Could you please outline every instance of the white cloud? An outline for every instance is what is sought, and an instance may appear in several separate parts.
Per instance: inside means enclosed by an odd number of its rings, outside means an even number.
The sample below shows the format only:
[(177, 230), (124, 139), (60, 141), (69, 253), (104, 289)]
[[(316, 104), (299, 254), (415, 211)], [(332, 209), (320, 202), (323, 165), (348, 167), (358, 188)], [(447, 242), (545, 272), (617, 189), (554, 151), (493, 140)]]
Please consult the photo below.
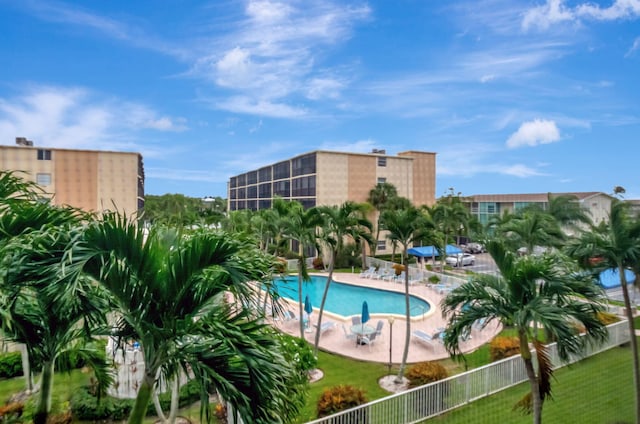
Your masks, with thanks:
[(344, 151), (362, 153), (369, 153), (375, 148), (383, 147), (381, 143), (371, 139), (366, 139), (353, 142), (343, 141), (329, 141), (321, 143), (320, 148), (321, 150), (338, 151)]
[(316, 100), (326, 98), (336, 99), (340, 96), (340, 92), (344, 86), (344, 83), (338, 80), (330, 78), (312, 78), (307, 84), (307, 90), (306, 97), (312, 100)]
[(525, 31), (535, 27), (541, 30), (545, 30), (557, 24), (568, 21), (578, 22), (582, 19), (587, 19), (599, 21), (612, 21), (622, 19), (633, 19), (640, 16), (640, 0), (614, 0), (612, 4), (608, 7), (602, 7), (599, 5), (591, 3), (581, 3), (572, 8), (564, 5), (565, 0), (547, 0), (546, 4), (529, 9), (524, 15), (522, 22), (522, 27)]
[(299, 118), (305, 116), (308, 112), (303, 108), (298, 108), (282, 103), (272, 102), (268, 100), (255, 99), (245, 96), (235, 96), (219, 101), (214, 105), (218, 108), (232, 112), (264, 116), (278, 118)]
[(186, 128), (184, 119), (180, 118), (175, 119), (165, 116), (160, 116), (148, 107), (138, 104), (110, 99), (101, 99), (86, 89), (74, 87), (39, 86), (30, 88), (11, 98), (0, 98), (0, 143), (5, 144), (11, 143), (16, 136), (23, 136), (32, 140), (38, 145), (62, 148), (74, 148), (120, 150), (130, 150), (135, 147), (135, 131), (150, 129), (164, 131), (178, 131)]
[(526, 178), (536, 176), (541, 176), (546, 175), (532, 168), (522, 164), (515, 164), (503, 168), (499, 170), (499, 174), (500, 173), (521, 178)]
[(633, 55), (634, 53), (640, 49), (640, 37), (637, 37), (634, 41), (632, 45), (629, 49), (625, 55), (625, 57), (629, 57)]
[(258, 22), (265, 23), (281, 22), (292, 12), (292, 8), (287, 4), (279, 2), (263, 1), (250, 1), (246, 8), (246, 12), (250, 17)]
[(560, 139), (560, 133), (554, 121), (535, 119), (535, 120), (523, 123), (517, 131), (510, 136), (506, 143), (508, 148), (516, 148), (524, 146), (535, 146), (539, 144), (547, 144), (559, 141)]

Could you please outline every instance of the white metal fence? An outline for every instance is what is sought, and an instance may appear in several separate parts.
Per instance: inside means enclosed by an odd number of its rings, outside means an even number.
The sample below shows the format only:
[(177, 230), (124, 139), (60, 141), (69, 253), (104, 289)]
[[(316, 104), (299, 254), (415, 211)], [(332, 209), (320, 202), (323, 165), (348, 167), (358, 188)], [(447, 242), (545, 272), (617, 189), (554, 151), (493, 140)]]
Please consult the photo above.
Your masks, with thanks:
[[(417, 423), (468, 403), (521, 383), (527, 380), (526, 372), (521, 357), (517, 355), (443, 380), (386, 397), (346, 411), (312, 421), (306, 424), (360, 424)], [(630, 341), (627, 321), (622, 321), (608, 326), (609, 338), (602, 345), (588, 346), (583, 356), (571, 358), (569, 364)], [(559, 357), (556, 345), (552, 343), (549, 347), (550, 358), (555, 368), (565, 365)]]

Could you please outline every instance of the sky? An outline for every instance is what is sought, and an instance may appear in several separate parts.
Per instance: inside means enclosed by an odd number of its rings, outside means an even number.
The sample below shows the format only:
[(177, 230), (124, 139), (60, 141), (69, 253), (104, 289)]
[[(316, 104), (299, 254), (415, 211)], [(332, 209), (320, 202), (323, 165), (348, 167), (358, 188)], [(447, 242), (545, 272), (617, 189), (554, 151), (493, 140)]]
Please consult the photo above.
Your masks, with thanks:
[(640, 155), (640, 0), (565, 1), (561, 0), (475, 0), (465, 1), (389, 0), (363, 1), (339, 0), (264, 1), (260, 0), (101, 1), (0, 0), (0, 144), (15, 145), (15, 137), (25, 137), (42, 147), (141, 152), (144, 158), (147, 194), (181, 193), (192, 197), (225, 196), (229, 177), (317, 149), (364, 153), (383, 148), (391, 155), (408, 150), (436, 152), (436, 197), (453, 190), (466, 196), (476, 194), (611, 191), (621, 185), (628, 199), (640, 198), (640, 183), (636, 163)]

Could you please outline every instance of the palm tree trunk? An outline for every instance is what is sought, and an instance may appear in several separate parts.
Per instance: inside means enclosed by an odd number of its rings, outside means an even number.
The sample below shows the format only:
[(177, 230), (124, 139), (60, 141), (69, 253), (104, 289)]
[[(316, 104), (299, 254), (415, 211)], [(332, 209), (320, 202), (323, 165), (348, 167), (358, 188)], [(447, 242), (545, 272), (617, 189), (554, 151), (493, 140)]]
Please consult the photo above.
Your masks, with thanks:
[(633, 366), (635, 394), (635, 404), (636, 422), (640, 422), (640, 366), (638, 356), (638, 347), (634, 324), (633, 311), (631, 305), (625, 274), (625, 270), (622, 266), (618, 266), (618, 271), (621, 283), (625, 308), (625, 313), (628, 323), (630, 338), (630, 342), (633, 359)]
[(303, 260), (305, 259), (299, 259), (299, 265), (298, 263), (299, 268), (298, 277), (298, 299), (299, 309), (298, 313), (300, 333), (300, 337), (304, 340), (304, 331), (303, 308), (302, 286), (303, 279), (302, 272)]
[(155, 372), (148, 370), (144, 375), (143, 379), (141, 384), (133, 407), (127, 422), (129, 424), (142, 424), (146, 415), (148, 404), (151, 398), (153, 390)]
[(337, 255), (337, 251), (332, 250), (331, 253), (332, 256), (328, 275), (319, 310), (317, 324), (314, 347), (314, 356), (318, 357), (317, 356), (318, 349), (321, 332), (321, 327), (324, 308), (330, 285), (335, 266), (335, 259)]
[(25, 384), (27, 392), (33, 392), (34, 389), (33, 374), (31, 371), (30, 364), (29, 356), (27, 346), (24, 344), (20, 344), (20, 348), (22, 364), (23, 372), (25, 379)]
[[(410, 325), (411, 321), (410, 309), (409, 286), (409, 277), (408, 266), (405, 272), (405, 280), (404, 284), (405, 288), (405, 301), (406, 319), (405, 342), (402, 360), (397, 377), (396, 376), (395, 382), (399, 384), (403, 382), (404, 373), (408, 357), (409, 348), (409, 344), (411, 339), (411, 329)], [(406, 257), (406, 251), (407, 249), (405, 245), (403, 252), (403, 258)]]
[(521, 356), (524, 362), (531, 389), (533, 416), (533, 424), (541, 424), (542, 402), (538, 381), (533, 364), (531, 352), (528, 343), (528, 339), (524, 331), (525, 330), (519, 330), (520, 350)]
[(42, 366), (42, 372), (39, 402), (34, 417), (34, 424), (46, 424), (49, 411), (51, 407), (51, 396), (54, 371), (54, 361), (45, 361)]
[(168, 421), (170, 424), (174, 424), (176, 420), (178, 411), (179, 403), (179, 392), (180, 384), (179, 380), (181, 380), (177, 374), (172, 382), (171, 395), (171, 403)]

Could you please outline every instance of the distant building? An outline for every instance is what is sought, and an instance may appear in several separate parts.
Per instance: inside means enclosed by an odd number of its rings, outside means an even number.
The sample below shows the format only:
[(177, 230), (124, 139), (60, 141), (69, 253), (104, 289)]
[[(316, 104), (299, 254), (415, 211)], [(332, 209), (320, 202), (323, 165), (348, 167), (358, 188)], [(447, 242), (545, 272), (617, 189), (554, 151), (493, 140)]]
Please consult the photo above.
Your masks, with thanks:
[(132, 216), (144, 207), (144, 170), (142, 157), (139, 153), (66, 149), (34, 147), (33, 142), (18, 136), (15, 146), (0, 145), (0, 170), (20, 171), (25, 174), (17, 174), (28, 180), (36, 182), (45, 192), (44, 196), (50, 198), (53, 204), (77, 207), (86, 211), (102, 212), (106, 210), (117, 210)]
[(477, 218), (481, 224), (485, 225), (490, 221), (492, 217), (498, 217), (504, 214), (505, 212), (514, 213), (526, 207), (534, 204), (546, 209), (548, 208), (549, 195), (554, 196), (566, 195), (575, 196), (577, 200), (587, 211), (590, 215), (592, 222), (596, 224), (607, 220), (613, 197), (603, 192), (570, 192), (568, 193), (544, 193), (522, 194), (483, 194), (468, 196), (462, 199), (469, 207), (471, 214)]
[[(367, 201), (370, 192), (377, 184), (386, 182), (395, 186), (399, 195), (408, 199), (416, 206), (425, 205), (432, 206), (435, 202), (435, 153), (416, 151), (399, 152), (396, 156), (386, 154), (385, 150), (375, 150), (370, 153), (354, 153), (323, 151), (314, 151), (232, 177), (228, 183), (228, 211), (270, 209), (274, 198), (299, 201), (306, 208), (323, 205), (340, 205), (347, 201), (361, 203)], [(386, 250), (387, 241), (383, 233), (378, 243), (378, 251)]]
[(384, 150), (375, 150), (370, 154), (321, 151), (314, 151), (232, 177), (228, 184), (228, 211), (247, 209), (255, 210), (271, 208), (274, 197), (278, 197), (288, 200), (297, 200), (307, 208), (320, 205), (339, 205), (347, 201), (366, 202), (371, 189), (379, 183), (387, 182), (395, 186), (400, 196), (408, 198), (414, 205), (431, 205), (435, 203), (435, 153), (412, 151), (401, 152), (394, 156), (387, 155)]

